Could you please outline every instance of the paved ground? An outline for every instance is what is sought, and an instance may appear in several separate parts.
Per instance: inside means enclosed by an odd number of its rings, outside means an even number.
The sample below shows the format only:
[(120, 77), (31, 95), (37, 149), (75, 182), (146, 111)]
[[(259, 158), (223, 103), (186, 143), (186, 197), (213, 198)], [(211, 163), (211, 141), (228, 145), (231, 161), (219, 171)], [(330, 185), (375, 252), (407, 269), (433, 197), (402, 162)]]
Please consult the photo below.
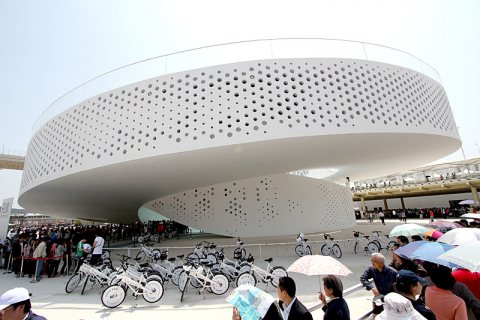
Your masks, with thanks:
[[(33, 309), (50, 320), (64, 320), (67, 316), (69, 320), (84, 319), (131, 319), (134, 315), (135, 319), (160, 317), (171, 320), (192, 318), (199, 319), (231, 319), (231, 308), (225, 301), (226, 296), (216, 296), (212, 294), (198, 295), (191, 288), (181, 304), (179, 290), (171, 284), (167, 284), (164, 296), (157, 304), (148, 304), (141, 298), (135, 302), (132, 296), (128, 296), (120, 307), (113, 310), (103, 307), (100, 300), (101, 289), (97, 287), (87, 289), (84, 295), (80, 295), (80, 288), (70, 294), (66, 294), (64, 290), (68, 277), (60, 277), (49, 279), (44, 278), (41, 282), (31, 284), (28, 278), (16, 278), (11, 274), (0, 274), (0, 291), (3, 292), (10, 288), (21, 286), (28, 288), (32, 294)], [(356, 227), (333, 234), (335, 238), (341, 240), (340, 245), (344, 254), (340, 260), (354, 273), (350, 276), (342, 278), (345, 289), (359, 283), (359, 278), (365, 268), (370, 262), (369, 256), (363, 253), (353, 255), (353, 249), (352, 230), (357, 230), (370, 234), (372, 230), (381, 230), (387, 234), (399, 221), (388, 221), (385, 227), (377, 221), (372, 224), (361, 220)], [(254, 238), (244, 239), (246, 244), (257, 244), (246, 247), (247, 252), (252, 252), (261, 267), (263, 264), (262, 258), (274, 257), (273, 265), (282, 265), (287, 267), (298, 258), (294, 255), (295, 236), (284, 237)], [(299, 299), (307, 305), (317, 302), (319, 286), (319, 278), (290, 273), (296, 281)], [(370, 306), (371, 293), (361, 290), (347, 297), (353, 320), (369, 310)], [(160, 243), (160, 247), (170, 247), (170, 256), (191, 251), (190, 247), (199, 242), (199, 238), (192, 239), (170, 240)], [(307, 235), (314, 254), (318, 254), (323, 240), (323, 235)], [(235, 239), (209, 236), (208, 239), (222, 246), (235, 244)], [(315, 319), (321, 319), (324, 313), (320, 310), (313, 313)], [(275, 296), (274, 287), (268, 286), (267, 291)], [(114, 252), (118, 253), (129, 251), (118, 247)], [(416, 220), (415, 223), (426, 224), (428, 220)], [(130, 249), (130, 254), (136, 254), (138, 248)], [(230, 252), (234, 247), (228, 247), (226, 251)], [(259, 285), (264, 290), (266, 285)], [(285, 243), (276, 245), (272, 243)]]

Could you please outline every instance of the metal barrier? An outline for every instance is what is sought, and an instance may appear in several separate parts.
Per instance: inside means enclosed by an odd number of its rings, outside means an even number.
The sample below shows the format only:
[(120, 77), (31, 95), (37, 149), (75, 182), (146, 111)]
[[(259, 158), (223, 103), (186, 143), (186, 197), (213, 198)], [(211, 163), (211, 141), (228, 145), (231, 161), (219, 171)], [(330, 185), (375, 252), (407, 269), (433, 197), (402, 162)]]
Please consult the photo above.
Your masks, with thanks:
[[(294, 247), (299, 243), (295, 242), (283, 242), (281, 243), (267, 243), (245, 244), (242, 246), (245, 248), (251, 248), (258, 252), (258, 257), (262, 258), (264, 253), (270, 248), (274, 248), (273, 254), (268, 254), (268, 257), (273, 256), (279, 257), (280, 256), (287, 256), (285, 255), (279, 255), (280, 247), (285, 246), (291, 246), (292, 250), (287, 253), (294, 253)], [(354, 244), (356, 240), (352, 238), (353, 239), (344, 239), (334, 240), (334, 243), (338, 244), (342, 250), (351, 253), (353, 253)], [(155, 246), (151, 248), (160, 249), (177, 250), (183, 252), (189, 250), (193, 251), (196, 246)], [(113, 251), (118, 250), (127, 251), (127, 255), (131, 257), (132, 250), (137, 251), (141, 250), (141, 247), (115, 247), (113, 248), (103, 248)], [(326, 242), (323, 240), (316, 240), (314, 241), (309, 241), (308, 244), (312, 246), (316, 244), (322, 245)], [(233, 249), (237, 247), (236, 243), (231, 245), (221, 245), (221, 247), (226, 249), (228, 248)], [(317, 252), (320, 254), (320, 251)], [(257, 248), (256, 250), (253, 248)]]

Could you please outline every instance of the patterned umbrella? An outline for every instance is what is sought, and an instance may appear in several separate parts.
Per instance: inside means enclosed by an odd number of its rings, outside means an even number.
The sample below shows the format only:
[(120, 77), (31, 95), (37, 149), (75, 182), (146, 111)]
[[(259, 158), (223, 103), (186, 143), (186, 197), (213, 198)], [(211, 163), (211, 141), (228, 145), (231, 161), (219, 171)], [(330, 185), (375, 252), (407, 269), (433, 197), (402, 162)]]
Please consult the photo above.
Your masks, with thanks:
[(257, 320), (264, 317), (271, 305), (275, 300), (272, 296), (265, 292), (251, 285), (245, 284), (246, 285), (241, 285), (231, 292), (231, 293), (226, 299), (227, 303), (228, 302), (238, 309), (240, 315), (243, 320)]
[(291, 272), (301, 273), (309, 276), (314, 275), (333, 275), (346, 276), (352, 273), (347, 267), (340, 262), (334, 258), (330, 256), (316, 255), (308, 255), (300, 258), (295, 261), (286, 271)]

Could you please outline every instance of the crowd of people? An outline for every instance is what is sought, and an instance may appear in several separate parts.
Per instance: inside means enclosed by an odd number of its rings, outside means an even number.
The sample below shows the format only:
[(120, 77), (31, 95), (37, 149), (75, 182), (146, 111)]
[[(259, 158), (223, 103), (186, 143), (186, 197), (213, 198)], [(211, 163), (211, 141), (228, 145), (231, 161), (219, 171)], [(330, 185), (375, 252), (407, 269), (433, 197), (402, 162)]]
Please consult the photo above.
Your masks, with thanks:
[(361, 211), (360, 216), (364, 215), (363, 216), (371, 222), (375, 219), (380, 219), (384, 224), (384, 219), (397, 219), (406, 223), (408, 219), (439, 219), (458, 218), (462, 215), (466, 213), (471, 212), (476, 213), (480, 208), (474, 207), (467, 208), (463, 206), (459, 207), (455, 207), (451, 208), (447, 207), (419, 208), (396, 209), (384, 210), (372, 210), (362, 213)]
[[(480, 275), (464, 269), (451, 270), (450, 268), (425, 261), (411, 260), (395, 253), (395, 250), (415, 241), (437, 241), (433, 234), (427, 238), (414, 235), (409, 238), (401, 235), (396, 238), (396, 243), (390, 250), (390, 263), (387, 264), (385, 256), (380, 253), (372, 253), (371, 264), (359, 278), (363, 286), (373, 294), (372, 313), (379, 319), (408, 319), (471, 320), (480, 319)], [(40, 281), (43, 275), (54, 277), (66, 273), (72, 255), (77, 256), (80, 262), (77, 266), (77, 271), (87, 254), (91, 254), (91, 265), (99, 260), (105, 243), (104, 237), (114, 231), (116, 226), (108, 225), (98, 226), (65, 226), (33, 228), (23, 228), (9, 234), (12, 238), (3, 244), (3, 264), (5, 268), (10, 267), (17, 277), (26, 276), (33, 277), (35, 281)], [(282, 277), (275, 292), (279, 301), (272, 304), (262, 319), (266, 320), (277, 319), (313, 319), (312, 315), (296, 296), (296, 285), (291, 277)], [(348, 303), (343, 297), (343, 284), (338, 276), (328, 275), (323, 278), (323, 289), (318, 298), (323, 305), (323, 319), (351, 319)], [(29, 319), (45, 319), (32, 313), (30, 301), (27, 297), (28, 292), (23, 288), (15, 288), (4, 293), (0, 298), (0, 319), (8, 319), (3, 316), (9, 312), (15, 312)], [(176, 225), (168, 223), (158, 222), (143, 224), (140, 232), (171, 232)], [(232, 318), (236, 320), (242, 319), (240, 313), (235, 307)], [(464, 224), (468, 225), (468, 221), (459, 221)]]

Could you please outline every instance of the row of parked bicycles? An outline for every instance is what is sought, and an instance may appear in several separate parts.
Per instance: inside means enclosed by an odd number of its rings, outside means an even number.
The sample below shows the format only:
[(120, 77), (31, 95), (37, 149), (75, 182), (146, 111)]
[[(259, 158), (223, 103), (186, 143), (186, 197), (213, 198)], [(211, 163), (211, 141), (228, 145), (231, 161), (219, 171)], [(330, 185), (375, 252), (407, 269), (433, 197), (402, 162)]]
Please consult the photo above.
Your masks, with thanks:
[[(324, 233), (324, 243), (321, 248), (320, 252), (325, 256), (332, 255), (339, 260), (342, 256), (342, 251), (338, 244), (334, 242), (334, 238), (328, 233)], [(300, 243), (295, 247), (295, 253), (301, 257), (307, 255), (311, 255), (312, 251), (307, 239), (304, 238), (304, 234), (300, 233), (295, 240)]]
[(105, 307), (114, 308), (122, 304), (127, 296), (127, 292), (131, 292), (135, 300), (140, 296), (148, 303), (156, 303), (162, 298), (167, 285), (178, 287), (180, 294), (180, 301), (184, 300), (185, 295), (192, 290), (199, 294), (210, 292), (217, 295), (224, 295), (231, 286), (238, 286), (244, 284), (256, 285), (262, 283), (276, 287), (280, 277), (287, 276), (285, 268), (281, 266), (272, 266), (272, 258), (264, 259), (267, 267), (263, 268), (256, 264), (252, 254), (247, 255), (242, 242), (239, 238), (231, 260), (227, 258), (224, 249), (217, 250), (216, 244), (205, 242), (199, 243), (191, 253), (170, 258), (168, 250), (153, 249), (146, 243), (142, 244), (141, 250), (134, 258), (124, 255), (118, 255), (120, 262), (118, 267), (114, 268), (111, 259), (105, 255), (97, 265), (91, 265), (88, 259), (80, 266), (78, 270), (68, 281), (65, 288), (66, 293), (71, 293), (81, 286), (81, 295), (89, 286), (91, 290), (96, 286), (102, 288), (101, 301)]
[(392, 240), (386, 235), (382, 235), (382, 231), (374, 230), (371, 236), (365, 234), (359, 231), (353, 231), (354, 233), (355, 244), (354, 245), (354, 253), (356, 254), (360, 252), (364, 252), (370, 254), (379, 252), (383, 250), (389, 251), (397, 241)]
[[(365, 234), (359, 231), (354, 231), (354, 237), (355, 241), (354, 246), (354, 253), (363, 252), (372, 254), (384, 250), (389, 250), (397, 242), (389, 239), (388, 235), (381, 235), (382, 231), (374, 230), (371, 236)], [(324, 244), (322, 245), (320, 250), (321, 254), (327, 256), (332, 255), (339, 260), (342, 256), (342, 251), (339, 245), (335, 242), (333, 237), (329, 233), (324, 233)], [(295, 240), (300, 243), (295, 248), (295, 253), (299, 256), (311, 255), (312, 251), (307, 239), (304, 238), (304, 234), (300, 233)]]

